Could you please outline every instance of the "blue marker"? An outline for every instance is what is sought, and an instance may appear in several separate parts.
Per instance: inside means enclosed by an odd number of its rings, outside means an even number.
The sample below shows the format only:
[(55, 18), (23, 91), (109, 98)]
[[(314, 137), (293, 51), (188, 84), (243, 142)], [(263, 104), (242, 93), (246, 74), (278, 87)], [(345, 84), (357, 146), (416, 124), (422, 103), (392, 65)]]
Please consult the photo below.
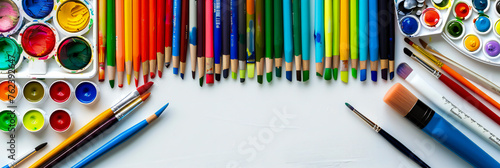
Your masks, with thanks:
[(173, 5), (174, 12), (173, 13), (173, 29), (172, 54), (173, 70), (173, 74), (178, 75), (180, 60), (180, 35), (181, 29), (180, 31), (181, 13), (181, 0), (174, 0)]
[(322, 77), (323, 75), (323, 71), (324, 65), (323, 63), (325, 46), (324, 31), (324, 1), (318, 0), (316, 1), (315, 2), (315, 28), (314, 32), (315, 50), (316, 73), (316, 76)]
[(235, 79), (237, 78), (238, 66), (238, 0), (231, 0), (231, 38), (231, 44), (230, 52), (231, 64), (232, 78)]
[(368, 35), (369, 35), (368, 28), (368, 0), (360, 0), (358, 1), (359, 9), (358, 8), (359, 16), (359, 20), (358, 27), (359, 29), (358, 34), (359, 41), (358, 39), (360, 62), (360, 81), (366, 81), (367, 75), (366, 68), (367, 70), (367, 63), (368, 53), (369, 45), (368, 47), (369, 42)]
[(292, 17), (291, 8), (292, 8), (290, 0), (284, 0), (283, 3), (283, 16), (284, 36), (284, 51), (286, 66), (286, 76), (287, 80), (292, 81), (293, 57), (293, 45), (292, 24)]
[(215, 74), (215, 79), (220, 82), (221, 74), (221, 64), (222, 50), (221, 31), (221, 0), (214, 0), (214, 13), (213, 17), (214, 23), (214, 54)]
[(378, 62), (379, 56), (378, 25), (378, 0), (369, 0), (369, 11), (368, 9), (369, 17), (369, 45), (370, 61), (371, 75), (372, 81), (376, 82), (377, 80)]
[(309, 47), (310, 39), (310, 16), (309, 18), (310, 10), (309, 5), (310, 1), (304, 0), (301, 1), (301, 26), (302, 46), (302, 60), (303, 60), (302, 64), (303, 68), (302, 67), (303, 73), (303, 82), (308, 81), (309, 77), (309, 71), (310, 61), (309, 63), (310, 57), (310, 45)]

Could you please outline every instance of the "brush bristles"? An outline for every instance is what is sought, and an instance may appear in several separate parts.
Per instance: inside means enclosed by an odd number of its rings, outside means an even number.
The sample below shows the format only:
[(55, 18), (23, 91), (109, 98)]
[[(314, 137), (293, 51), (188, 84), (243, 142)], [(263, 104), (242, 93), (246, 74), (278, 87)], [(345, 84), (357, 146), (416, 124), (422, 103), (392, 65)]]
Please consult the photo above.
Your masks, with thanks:
[(400, 114), (400, 115), (405, 116), (409, 113), (418, 100), (418, 98), (402, 85), (400, 83), (396, 83), (395, 85), (391, 87), (384, 97), (384, 102), (390, 106)]
[(407, 56), (411, 57), (413, 54), (413, 52), (407, 48), (405, 46), (404, 51), (404, 52)]
[(419, 39), (420, 44), (425, 48), (427, 48), (428, 44), (428, 43), (421, 39)]
[(410, 45), (411, 45), (415, 44), (407, 37), (406, 38), (405, 36), (404, 41)]
[(399, 64), (397, 68), (397, 74), (401, 77), (406, 80), (407, 77), (411, 74), (413, 70), (407, 63), (403, 62), (404, 63)]

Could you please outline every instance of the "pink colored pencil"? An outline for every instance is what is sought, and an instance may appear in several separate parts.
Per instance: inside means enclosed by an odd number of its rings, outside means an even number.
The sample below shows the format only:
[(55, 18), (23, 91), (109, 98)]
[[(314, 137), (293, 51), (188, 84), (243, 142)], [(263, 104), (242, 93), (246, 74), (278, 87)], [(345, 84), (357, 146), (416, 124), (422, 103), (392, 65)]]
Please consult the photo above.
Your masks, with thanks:
[(213, 84), (214, 82), (214, 53), (213, 30), (213, 10), (214, 12), (213, 4), (213, 0), (207, 0), (205, 3), (205, 35), (206, 35), (205, 39), (205, 43), (206, 69), (206, 83), (209, 84)]
[(165, 21), (166, 17), (165, 12), (166, 5), (164, 0), (159, 0), (157, 3), (157, 41), (156, 45), (157, 57), (157, 61), (158, 75), (161, 79), (163, 70), (163, 66), (165, 63), (165, 47), (164, 49), (165, 43)]

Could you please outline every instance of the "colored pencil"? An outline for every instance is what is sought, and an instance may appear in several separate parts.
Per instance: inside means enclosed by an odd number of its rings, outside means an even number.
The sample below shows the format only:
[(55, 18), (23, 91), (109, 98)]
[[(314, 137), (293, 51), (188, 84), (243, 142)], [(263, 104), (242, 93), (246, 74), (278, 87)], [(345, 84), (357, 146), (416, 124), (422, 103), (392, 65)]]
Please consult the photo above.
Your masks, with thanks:
[(349, 0), (341, 0), (340, 3), (340, 17), (339, 40), (340, 61), (340, 71), (341, 79), (344, 83), (348, 83), (348, 69), (349, 63), (348, 61), (350, 53), (349, 52), (349, 20)]
[(379, 39), (378, 39), (380, 47), (379, 49), (379, 53), (381, 68), (381, 77), (384, 81), (388, 79), (388, 59), (390, 44), (389, 45), (390, 39), (389, 23), (390, 19), (389, 10), (389, 1), (393, 1), (391, 0), (379, 0), (378, 3), (378, 31)]
[(388, 57), (389, 63), (389, 76), (390, 80), (393, 80), (394, 76), (395, 66), (394, 57), (395, 59), (395, 40), (396, 42), (395, 35), (395, 29), (396, 25), (395, 16), (395, 6), (394, 1), (389, 1), (390, 5), (389, 6), (389, 53)]
[(99, 45), (98, 60), (99, 68), (98, 73), (99, 71), (98, 80), (101, 82), (103, 82), (105, 78), (105, 63), (107, 49), (106, 51), (106, 42), (107, 38), (106, 34), (107, 32), (106, 25), (106, 20), (107, 16), (106, 15), (106, 11), (107, 7), (106, 6), (106, 1), (108, 0), (99, 0), (98, 11), (98, 28), (99, 26), (98, 34), (99, 32), (98, 39), (98, 47)]
[(265, 13), (264, 11), (265, 19), (265, 53), (266, 61), (265, 59), (266, 77), (267, 81), (270, 82), (272, 81), (273, 63), (273, 43), (274, 45), (273, 36), (273, 1), (265, 1)]
[(231, 75), (233, 79), (237, 79), (238, 67), (238, 26), (239, 22), (238, 21), (238, 9), (239, 3), (238, 5), (238, 0), (231, 0), (231, 10), (230, 8), (231, 14), (231, 47), (230, 51), (231, 63)]
[(53, 167), (57, 164), (62, 161), (73, 153), (104, 132), (120, 121), (135, 109), (139, 106), (148, 98), (151, 93), (147, 93), (138, 98), (137, 98), (125, 107), (112, 117), (108, 119), (103, 123), (72, 145), (69, 146), (62, 151), (59, 155), (49, 162), (42, 167)]
[(205, 71), (205, 0), (199, 0), (197, 3), (197, 38), (198, 36), (197, 42), (198, 46), (197, 47), (197, 61), (199, 73), (199, 82), (200, 86), (202, 86), (204, 81)]
[(248, 78), (254, 78), (255, 66), (256, 59), (255, 54), (255, 1), (253, 0), (246, 0), (246, 8), (247, 16), (246, 14), (247, 38), (246, 36), (247, 44), (247, 64)]
[(157, 0), (156, 21), (157, 35), (156, 50), (157, 60), (157, 64), (156, 66), (158, 70), (158, 74), (159, 78), (162, 78), (163, 71), (163, 67), (165, 63), (165, 24), (166, 14), (165, 16), (166, 1), (164, 0), (159, 0), (158, 2)]
[(368, 0), (359, 0), (359, 11), (358, 9), (359, 15), (359, 26), (358, 24), (359, 30), (358, 34), (359, 36), (359, 47), (360, 69), (360, 81), (365, 81), (367, 77), (367, 71), (366, 73), (368, 56), (369, 44), (369, 38), (368, 34), (369, 30), (368, 28), (369, 24), (368, 15)]
[(349, 14), (350, 12), (349, 19), (349, 33), (350, 31), (349, 40), (350, 44), (349, 49), (350, 47), (351, 65), (351, 70), (352, 76), (355, 80), (357, 78), (358, 62), (359, 53), (358, 50), (358, 28), (359, 30), (358, 23), (358, 0), (352, 0), (348, 2), (350, 2), (349, 9)]
[(316, 75), (316, 76), (321, 77), (323, 76), (325, 51), (325, 35), (324, 8), (324, 1), (315, 1), (315, 28), (314, 32), (315, 50)]
[(180, 49), (181, 21), (181, 17), (182, 1), (180, 0), (174, 0), (173, 5), (173, 27), (172, 54), (173, 74), (178, 75), (180, 60)]
[(142, 130), (159, 117), (168, 106), (168, 102), (166, 105), (161, 108), (156, 112), (152, 115), (133, 126), (124, 131), (93, 152), (80, 161), (76, 164), (71, 167), (74, 168), (79, 168), (84, 167), (91, 163), (95, 160), (102, 156), (113, 149), (129, 139), (135, 135)]
[(378, 28), (378, 13), (377, 0), (369, 0), (368, 7), (369, 5), (368, 12), (369, 20), (368, 24), (369, 30), (369, 53), (370, 59), (371, 77), (372, 81), (376, 82), (377, 81), (377, 77), (379, 53)]
[(276, 77), (281, 78), (282, 74), (282, 61), (284, 44), (283, 39), (284, 41), (283, 32), (283, 0), (274, 0), (274, 5), (273, 3), (274, 12), (273, 10), (274, 16), (274, 26), (273, 24), (274, 30), (274, 52)]
[(222, 48), (222, 39), (221, 10), (221, 0), (214, 0), (214, 6), (213, 13), (214, 11), (213, 18), (214, 22), (213, 26), (214, 26), (213, 30), (213, 34), (214, 42), (213, 40), (214, 50), (214, 54), (215, 74), (215, 79), (220, 82), (221, 74), (221, 68)]
[(192, 73), (192, 78), (195, 79), (196, 68), (197, 54), (197, 14), (197, 1), (199, 0), (190, 0), (189, 7), (189, 14), (190, 12), (189, 19), (189, 38), (190, 50), (190, 54)]
[(294, 52), (293, 44), (293, 40), (292, 19), (292, 7), (291, 0), (284, 0), (283, 3), (283, 12), (284, 42), (284, 49), (286, 72), (286, 76), (287, 80), (292, 81), (293, 60), (293, 50)]
[(124, 29), (125, 31), (124, 18), (124, 0), (120, 0), (116, 1), (116, 19), (115, 17), (116, 25), (116, 61), (117, 75), (117, 79), (118, 87), (122, 88), (123, 86), (124, 75), (125, 53), (125, 37), (124, 39), (125, 34)]
[(107, 53), (106, 55), (107, 59), (107, 64), (108, 78), (111, 88), (114, 88), (115, 71), (116, 61), (116, 42), (115, 15), (115, 0), (108, 0), (107, 3), (107, 23), (106, 21), (107, 27), (107, 40), (106, 47)]
[(155, 78), (157, 61), (156, 47), (158, 46), (156, 45), (157, 39), (157, 27), (156, 29), (157, 23), (156, 25), (157, 20), (156, 15), (157, 17), (157, 5), (156, 0), (149, 0), (149, 10), (148, 8), (149, 14), (149, 52), (148, 57), (149, 55), (149, 60), (150, 76), (152, 79)]
[(165, 67), (168, 68), (170, 67), (172, 57), (172, 53), (173, 27), (173, 0), (166, 0), (166, 7), (165, 12), (166, 17), (165, 22)]
[(209, 84), (213, 84), (214, 82), (214, 21), (213, 23), (214, 17), (213, 18), (214, 12), (214, 0), (207, 0), (205, 6), (205, 44), (206, 68), (205, 66), (206, 79), (206, 83)]
[(256, 23), (255, 44), (256, 67), (257, 75), (257, 79), (258, 83), (262, 84), (263, 82), (264, 67), (265, 61), (264, 63), (265, 53), (265, 36), (264, 31), (265, 27), (264, 22), (264, 0), (256, 0), (256, 4), (255, 8), (256, 12), (256, 17), (255, 19)]
[(309, 4), (310, 2), (306, 0), (302, 0), (301, 3), (301, 21), (302, 51), (302, 60), (303, 80), (304, 82), (309, 80), (310, 58), (310, 24), (310, 16), (309, 18), (310, 12), (310, 6)]
[(238, 10), (238, 39), (239, 43), (238, 45), (239, 63), (239, 67), (240, 81), (242, 84), (245, 80), (246, 72), (246, 67), (247, 67), (246, 63), (247, 53), (246, 51), (247, 47), (246, 26), (246, 0), (238, 0), (238, 5), (239, 3)]
[(222, 0), (221, 12), (222, 32), (222, 51), (223, 59), (222, 63), (223, 71), (223, 77), (226, 78), (229, 76), (230, 60), (230, 51), (231, 45), (230, 47), (231, 26), (231, 3), (230, 5), (231, 0)]
[(301, 6), (301, 1), (299, 0), (292, 0), (292, 16), (293, 22), (292, 20), (293, 29), (292, 27), (293, 35), (293, 40), (294, 47), (293, 45), (294, 50), (295, 64), (297, 81), (301, 81), (301, 73), (302, 64), (301, 66), (302, 60), (302, 52), (301, 25), (302, 27), (300, 18), (301, 16), (301, 10), (300, 12)]
[(131, 92), (120, 100), (120, 101), (112, 106), (108, 109), (103, 112), (96, 117), (65, 140), (29, 167), (34, 168), (38, 168), (52, 160), (60, 154), (64, 150), (71, 145), (72, 145), (96, 128), (107, 120), (115, 115), (115, 112), (118, 112), (138, 97), (143, 94), (150, 89), (154, 82), (149, 82)]
[(420, 166), (424, 168), (430, 168), (430, 166), (429, 166), (403, 144), (372, 121), (362, 114), (349, 104), (345, 103), (348, 108), (367, 124), (378, 133), (392, 145), (402, 153), (411, 159)]
[(21, 163), (27, 159), (31, 156), (36, 153), (47, 145), (47, 142), (46, 142), (39, 145), (29, 152), (20, 156), (21, 157), (16, 157), (16, 159), (10, 163), (2, 167), (3, 168), (12, 168), (16, 167)]
[(334, 27), (332, 19), (333, 11), (332, 12), (333, 2), (328, 0), (324, 3), (325, 14), (324, 12), (325, 32), (325, 68), (324, 79), (326, 80), (330, 80), (332, 79), (332, 75), (333, 55), (332, 51), (334, 47), (333, 42), (333, 25)]
[(149, 58), (148, 54), (149, 46), (149, 18), (148, 10), (149, 10), (148, 0), (143, 0), (140, 5), (141, 9), (141, 27), (140, 25), (141, 34), (140, 38), (141, 42), (141, 57), (142, 65), (143, 77), (144, 83), (148, 82), (149, 66)]
[(133, 23), (132, 25), (133, 20), (132, 15), (133, 17), (132, 0), (125, 0), (124, 5), (124, 21), (125, 29), (124, 27), (125, 35), (124, 33), (125, 41), (125, 66), (127, 79), (127, 83), (130, 85), (131, 78), (133, 66)]
[(181, 24), (180, 29), (181, 27), (180, 38), (180, 75), (181, 79), (184, 79), (184, 75), (186, 68), (187, 51), (188, 43), (188, 35), (189, 29), (188, 31), (189, 5), (189, 1), (188, 0), (184, 0), (182, 1), (181, 18)]
[(141, 39), (139, 35), (140, 35), (141, 31), (141, 23), (140, 12), (141, 14), (140, 7), (140, 1), (136, 1), (132, 0), (133, 4), (132, 6), (133, 10), (133, 16), (132, 14), (133, 20), (133, 28), (132, 26), (133, 32), (133, 62), (134, 76), (135, 86), (138, 87), (139, 81), (139, 76), (141, 64)]
[[(334, 2), (333, 0), (332, 13), (332, 21), (331, 26), (333, 26), (332, 31), (333, 34), (332, 39), (332, 43), (333, 47), (332, 51), (333, 57), (333, 66), (332, 64), (333, 70), (333, 76), (334, 80), (337, 80), (340, 61), (340, 23), (341, 25), (340, 18), (340, 14), (341, 16), (340, 9), (340, 0), (335, 0)], [(332, 47), (328, 45), (327, 45), (327, 47)]]

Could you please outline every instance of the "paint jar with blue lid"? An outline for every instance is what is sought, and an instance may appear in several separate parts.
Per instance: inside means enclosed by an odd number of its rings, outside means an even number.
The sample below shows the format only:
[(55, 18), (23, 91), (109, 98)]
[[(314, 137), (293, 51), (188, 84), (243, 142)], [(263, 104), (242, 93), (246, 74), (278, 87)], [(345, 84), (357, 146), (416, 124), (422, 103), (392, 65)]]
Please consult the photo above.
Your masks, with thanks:
[(99, 97), (99, 93), (100, 91), (96, 84), (90, 81), (82, 81), (76, 86), (75, 95), (77, 99), (81, 104), (85, 105), (89, 105), (93, 104), (98, 101)]
[(24, 17), (23, 16), (21, 10), (21, 6), (18, 1), (12, 0), (0, 0), (0, 35), (6, 37), (7, 37), (19, 31), (22, 26)]
[(473, 25), (475, 32), (482, 35), (487, 34), (492, 30), (493, 24), (489, 17), (485, 15), (480, 15), (473, 20), (474, 26)]
[(67, 36), (81, 36), (87, 33), (93, 25), (94, 20), (93, 19), (95, 14), (93, 9), (89, 2), (85, 0), (64, 0), (66, 1), (61, 1), (56, 5), (53, 22), (58, 31)]
[(56, 61), (61, 68), (70, 73), (79, 73), (86, 70), (91, 65), (94, 58), (94, 50), (93, 46), (87, 38), (80, 36), (71, 36), (65, 38), (60, 41), (57, 47), (56, 57)]
[(19, 117), (20, 116), (18, 112), (15, 109), (9, 108), (5, 109), (2, 109), (0, 112), (0, 131), (6, 133), (14, 132), (18, 129), (19, 125), (22, 125), (22, 122)]
[(420, 31), (421, 27), (420, 21), (419, 20), (416, 16), (412, 15), (408, 15), (403, 17), (402, 17), (399, 22), (401, 32), (407, 36), (411, 37), (415, 35)]
[(0, 73), (9, 73), (9, 70), (14, 70), (18, 68), (21, 64), (23, 60), (22, 54), (23, 50), (21, 46), (17, 41), (17, 40), (11, 37), (4, 37), (0, 36)]
[(27, 20), (32, 21), (36, 21), (34, 20), (41, 21), (47, 21), (51, 19), (53, 17), (56, 0), (21, 0), (22, 2), (22, 6), (21, 10)]
[(472, 2), (473, 10), (478, 13), (483, 13), (487, 12), (490, 6), (490, 2), (489, 1), (491, 0), (472, 0)]
[(500, 57), (500, 43), (496, 40), (488, 40), (484, 45), (483, 52), (485, 56), (487, 56), (488, 59), (496, 59)]

